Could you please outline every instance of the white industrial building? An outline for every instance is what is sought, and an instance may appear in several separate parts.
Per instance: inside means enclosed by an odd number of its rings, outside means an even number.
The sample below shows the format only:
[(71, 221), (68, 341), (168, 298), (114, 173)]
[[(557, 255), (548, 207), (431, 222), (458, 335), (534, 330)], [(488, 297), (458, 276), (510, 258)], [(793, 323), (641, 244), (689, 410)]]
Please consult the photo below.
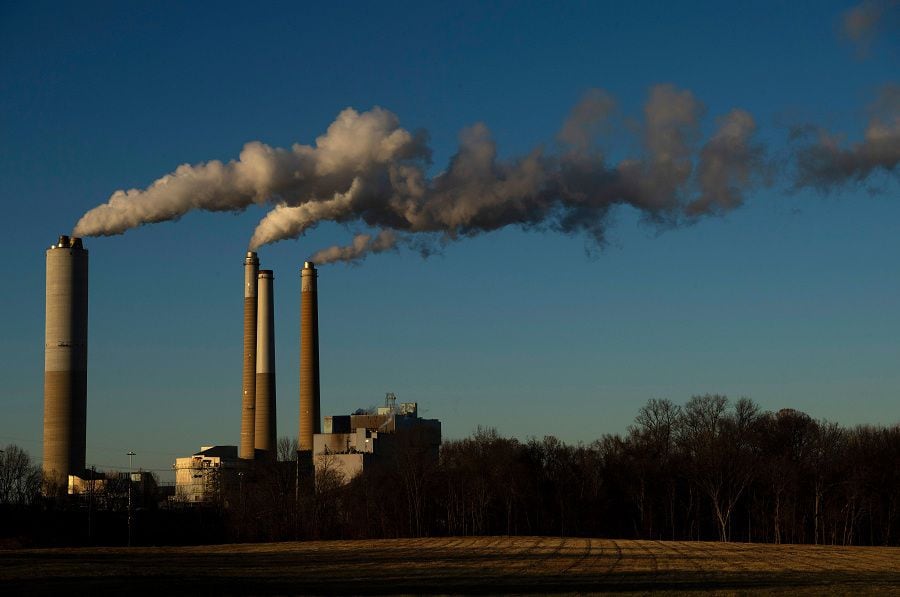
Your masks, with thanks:
[(223, 487), (228, 481), (229, 475), (236, 473), (241, 466), (238, 456), (238, 446), (204, 446), (196, 453), (189, 457), (177, 458), (173, 467), (176, 474), (175, 501), (193, 503), (203, 503), (215, 501), (221, 494)]

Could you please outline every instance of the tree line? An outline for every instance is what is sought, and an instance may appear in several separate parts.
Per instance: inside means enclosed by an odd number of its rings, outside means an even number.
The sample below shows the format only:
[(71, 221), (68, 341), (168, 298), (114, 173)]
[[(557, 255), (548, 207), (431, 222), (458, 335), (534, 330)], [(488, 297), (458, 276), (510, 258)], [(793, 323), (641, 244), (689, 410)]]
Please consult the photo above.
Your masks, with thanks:
[[(753, 401), (709, 394), (695, 396), (680, 406), (668, 400), (648, 400), (624, 434), (607, 434), (588, 444), (567, 444), (552, 436), (522, 440), (502, 436), (494, 428), (479, 428), (466, 439), (444, 441), (437, 460), (413, 430), (398, 434), (394, 459), (369, 468), (348, 482), (327, 465), (316, 473), (296, 462), (296, 449), (287, 438), (279, 443), (279, 461), (259, 465), (235, 483), (225, 484), (218, 500), (205, 508), (153, 513), (154, 542), (243, 541), (319, 538), (367, 538), (452, 535), (552, 535), (677, 540), (704, 540), (855, 545), (900, 545), (900, 425), (841, 426), (791, 409), (765, 413)], [(67, 510), (57, 499), (51, 506), (35, 486), (35, 468), (21, 461), (22, 451), (8, 448), (0, 457), (0, 512)], [(160, 536), (160, 529), (202, 529), (201, 535)], [(17, 465), (8, 467), (6, 455), (14, 453)], [(179, 524), (163, 523), (176, 515)]]

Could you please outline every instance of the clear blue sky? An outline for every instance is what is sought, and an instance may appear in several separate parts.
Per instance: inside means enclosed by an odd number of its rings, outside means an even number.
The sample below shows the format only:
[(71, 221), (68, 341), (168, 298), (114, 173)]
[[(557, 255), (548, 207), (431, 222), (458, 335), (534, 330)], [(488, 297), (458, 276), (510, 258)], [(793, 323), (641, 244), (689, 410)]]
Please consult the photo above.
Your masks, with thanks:
[[(552, 140), (571, 107), (591, 87), (605, 88), (617, 98), (623, 114), (638, 116), (650, 86), (667, 82), (690, 90), (706, 105), (705, 131), (735, 106), (751, 111), (773, 160), (787, 153), (788, 127), (811, 122), (859, 141), (867, 122), (866, 108), (883, 85), (898, 82), (898, 43), (893, 31), (875, 38), (864, 52), (840, 37), (840, 19), (850, 2), (492, 3), (340, 3), (336, 6), (289, 3), (3, 3), (0, 7), (0, 194), (4, 248), (0, 318), (0, 443), (19, 443), (39, 460), (42, 434), (44, 249), (116, 189), (145, 187), (180, 164), (236, 158), (245, 141), (259, 140), (278, 147), (315, 142), (342, 108), (389, 108), (408, 130), (428, 129), (436, 173), (456, 151), (458, 130), (479, 121), (491, 128), (502, 156), (513, 157)], [(387, 390), (443, 422), (445, 437), (464, 437), (480, 424), (520, 438), (552, 434), (573, 443), (624, 430), (646, 399), (666, 397), (678, 402), (708, 391), (751, 397), (766, 409), (792, 407), (846, 424), (900, 422), (900, 274), (900, 186), (895, 172), (828, 193), (792, 192), (783, 178), (752, 192), (743, 208), (689, 227), (660, 231), (626, 208), (614, 213), (608, 248), (586, 256), (586, 238), (512, 228), (451, 244), (427, 261), (408, 250), (371, 256), (359, 266), (323, 266), (319, 278), (323, 414), (340, 414), (380, 402)], [(161, 470), (205, 444), (239, 443), (242, 259), (249, 236), (266, 210), (253, 207), (240, 214), (201, 213), (85, 243), (90, 252), (90, 328), (87, 461), (102, 468), (127, 465), (126, 451), (136, 451), (136, 464)], [(279, 436), (297, 433), (299, 274), (304, 257), (325, 246), (348, 241), (351, 230), (324, 224), (300, 239), (261, 248), (262, 267), (275, 269)]]

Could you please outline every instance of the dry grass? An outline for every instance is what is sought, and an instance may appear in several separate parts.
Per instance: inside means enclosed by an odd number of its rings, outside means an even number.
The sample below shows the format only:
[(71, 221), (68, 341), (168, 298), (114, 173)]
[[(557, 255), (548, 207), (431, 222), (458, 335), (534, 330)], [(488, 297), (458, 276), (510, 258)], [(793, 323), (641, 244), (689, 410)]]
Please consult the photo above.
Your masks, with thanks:
[(576, 539), (541, 537), (453, 537), (449, 538), (363, 541), (334, 541), (154, 548), (91, 548), (0, 551), (0, 587), (4, 595), (69, 594), (265, 594), (508, 593), (523, 594), (666, 591), (671, 592), (712, 591), (723, 595), (753, 591), (818, 594), (871, 593), (900, 593), (900, 548), (879, 548)]

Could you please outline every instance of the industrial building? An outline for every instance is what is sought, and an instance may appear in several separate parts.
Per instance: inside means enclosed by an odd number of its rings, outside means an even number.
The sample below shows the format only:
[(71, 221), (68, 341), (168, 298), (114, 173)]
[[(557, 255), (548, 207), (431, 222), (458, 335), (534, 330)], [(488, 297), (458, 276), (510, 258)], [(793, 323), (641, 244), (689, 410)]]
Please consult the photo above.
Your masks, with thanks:
[(233, 477), (244, 465), (238, 457), (238, 446), (204, 446), (196, 453), (188, 457), (178, 458), (173, 466), (176, 478), (174, 501), (192, 503), (210, 503), (218, 500), (227, 485), (231, 482)]
[(360, 412), (349, 415), (325, 417), (323, 433), (315, 434), (313, 452), (315, 469), (318, 476), (327, 472), (342, 482), (347, 483), (368, 467), (378, 464), (388, 464), (394, 460), (399, 441), (409, 441), (421, 448), (426, 457), (437, 461), (441, 440), (441, 422), (435, 419), (423, 419), (418, 416), (418, 405), (414, 402), (396, 404), (396, 396), (392, 393), (387, 393), (384, 407), (379, 407), (374, 413)]
[[(107, 486), (113, 477), (100, 471), (86, 471), (88, 269), (88, 256), (81, 239), (60, 236), (58, 242), (47, 250), (43, 474), (51, 491), (79, 495)], [(413, 437), (429, 456), (437, 459), (441, 438), (440, 421), (419, 418), (417, 403), (396, 403), (396, 396), (388, 394), (384, 407), (351, 415), (326, 417), (323, 434), (320, 401), (317, 271), (313, 262), (306, 261), (300, 271), (301, 309), (297, 480), (302, 470), (322, 471), (329, 467), (346, 482), (374, 463), (391, 463), (399, 442)], [(176, 474), (175, 500), (184, 503), (207, 503), (221, 496), (225, 486), (249, 468), (253, 460), (275, 461), (277, 450), (274, 315), (274, 275), (272, 270), (260, 270), (257, 253), (250, 251), (244, 256), (242, 381), (240, 444), (207, 446), (191, 456), (177, 458), (173, 466)]]
[(133, 472), (123, 471), (87, 471), (86, 479), (72, 474), (68, 478), (68, 494), (72, 496), (91, 497), (96, 500), (99, 506), (114, 499), (127, 495), (130, 482), (134, 495), (142, 495), (158, 491), (157, 480), (151, 472), (138, 470)]

